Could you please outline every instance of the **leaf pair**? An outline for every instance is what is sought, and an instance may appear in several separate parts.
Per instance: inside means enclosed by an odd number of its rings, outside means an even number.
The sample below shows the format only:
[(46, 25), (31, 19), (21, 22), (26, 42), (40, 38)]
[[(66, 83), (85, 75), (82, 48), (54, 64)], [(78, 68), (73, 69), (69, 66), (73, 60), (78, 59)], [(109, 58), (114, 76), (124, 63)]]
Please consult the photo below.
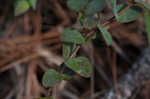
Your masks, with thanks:
[(15, 4), (15, 16), (21, 15), (22, 14), (29, 10), (29, 9), (31, 6), (34, 10), (36, 8), (36, 4), (37, 0), (17, 0)]
[[(66, 61), (65, 64), (67, 67), (74, 71), (78, 74), (84, 77), (89, 77), (91, 73), (91, 65), (88, 59), (84, 57), (76, 57), (78, 58), (73, 58)], [(61, 74), (58, 72), (52, 69), (48, 70), (44, 75), (42, 81), (43, 86), (46, 87), (52, 86), (54, 84), (64, 79), (69, 79), (70, 77), (70, 76), (65, 74)]]
[(61, 40), (64, 41), (63, 48), (63, 55), (66, 61), (67, 58), (69, 58), (70, 54), (73, 52), (76, 47), (76, 44), (84, 44), (85, 43), (85, 39), (78, 30), (75, 30), (70, 28), (66, 28), (63, 32), (61, 36)]
[[(63, 50), (63, 55), (65, 59), (64, 65), (68, 68), (69, 68), (67, 71), (68, 73), (68, 70), (70, 69), (80, 75), (84, 77), (89, 77), (91, 73), (91, 65), (88, 59), (84, 57), (77, 57), (68, 59), (70, 55), (74, 50), (76, 46), (76, 44), (83, 44), (85, 43), (85, 39), (81, 34), (79, 31), (69, 28), (68, 28), (64, 30), (61, 36), (61, 40), (64, 41)], [(43, 79), (42, 81), (44, 86), (47, 87), (52, 85), (55, 84), (55, 83), (67, 78), (68, 74), (69, 73), (65, 74), (67, 73), (61, 74), (58, 72), (52, 69), (50, 70), (44, 74)], [(59, 70), (61, 73), (61, 71), (65, 71), (66, 70)], [(66, 69), (64, 68), (59, 68), (62, 69)], [(68, 75), (71, 76), (73, 75)]]

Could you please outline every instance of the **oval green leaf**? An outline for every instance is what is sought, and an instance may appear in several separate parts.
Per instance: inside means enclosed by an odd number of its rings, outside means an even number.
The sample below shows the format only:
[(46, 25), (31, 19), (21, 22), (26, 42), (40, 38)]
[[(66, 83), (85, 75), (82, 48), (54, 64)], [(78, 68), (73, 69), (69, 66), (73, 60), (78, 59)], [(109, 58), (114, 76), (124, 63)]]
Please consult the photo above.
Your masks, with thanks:
[(25, 13), (25, 12), (29, 10), (30, 6), (28, 2), (25, 0), (17, 0), (15, 7), (15, 16), (18, 16)]
[(68, 28), (64, 30), (61, 36), (61, 40), (65, 42), (72, 43), (81, 44), (85, 43), (85, 39), (84, 38), (79, 31)]
[(134, 21), (140, 14), (142, 12), (142, 8), (141, 8), (137, 6), (133, 6), (129, 8), (125, 11), (119, 16), (117, 17), (117, 21), (122, 22), (126, 22), (124, 23)]
[(42, 82), (43, 86), (47, 88), (47, 87), (51, 86), (56, 83), (62, 80), (63, 78), (63, 76), (56, 71), (52, 69), (48, 70), (48, 71), (44, 73), (44, 75), (42, 79)]
[(113, 11), (116, 18), (118, 17), (118, 13), (117, 4), (117, 0), (113, 0)]
[(70, 59), (67, 61), (65, 63), (66, 66), (74, 71), (80, 75), (84, 77), (90, 77), (91, 73), (92, 69), (91, 71), (91, 66), (92, 66), (88, 59), (84, 57), (80, 56), (80, 57)]
[(76, 11), (78, 11), (85, 7), (87, 4), (89, 0), (67, 0), (67, 5), (72, 9)]
[(112, 45), (113, 40), (111, 35), (108, 31), (108, 28), (106, 27), (103, 28), (99, 27), (99, 29), (103, 36), (105, 40), (107, 45), (109, 46)]
[(96, 13), (101, 11), (105, 6), (106, 8), (106, 1), (104, 0), (91, 0), (91, 2), (89, 2), (85, 9), (86, 16), (87, 15), (92, 15)]

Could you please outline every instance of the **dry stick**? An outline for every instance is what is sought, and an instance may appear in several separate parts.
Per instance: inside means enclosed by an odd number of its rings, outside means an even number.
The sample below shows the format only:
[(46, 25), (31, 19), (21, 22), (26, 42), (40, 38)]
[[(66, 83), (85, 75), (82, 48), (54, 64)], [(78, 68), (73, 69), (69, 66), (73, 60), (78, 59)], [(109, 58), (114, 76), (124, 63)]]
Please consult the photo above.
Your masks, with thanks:
[(15, 54), (10, 54), (12, 55), (8, 56), (0, 61), (0, 68), (7, 63), (18, 57), (20, 55), (17, 53), (13, 53)]
[(95, 97), (94, 98), (95, 92), (95, 77), (94, 79), (95, 75), (95, 71), (96, 65), (95, 67), (94, 53), (94, 48), (91, 41), (88, 41), (87, 44), (82, 47), (85, 53), (86, 53), (90, 60), (92, 65), (91, 67), (92, 73), (91, 71), (91, 76), (90, 81), (91, 79), (90, 87), (91, 85), (90, 89), (91, 97), (90, 99), (94, 99)]
[(39, 4), (38, 2), (37, 9), (36, 13), (33, 13), (32, 18), (32, 22), (34, 30), (34, 38), (33, 36), (34, 41), (32, 43), (33, 48), (36, 48), (40, 42), (40, 38), (39, 40), (41, 32), (41, 21), (42, 19), (41, 12), (40, 8), (41, 10), (40, 6), (40, 2)]
[[(35, 82), (36, 80), (35, 71), (37, 66), (37, 62), (36, 60), (32, 60), (30, 66), (28, 68), (28, 73), (27, 80), (26, 85), (27, 83), (26, 88), (26, 98), (29, 99), (35, 95), (35, 97), (39, 97), (40, 95), (39, 88), (38, 90), (39, 86), (38, 87), (37, 82)], [(37, 8), (37, 9), (36, 13), (33, 13), (32, 18), (32, 24), (34, 29), (34, 33), (33, 37), (34, 41), (30, 43), (32, 44), (32, 46), (33, 50), (32, 48), (33, 53), (35, 51), (37, 47), (40, 42), (40, 39), (39, 39), (41, 31), (41, 18), (40, 7), (40, 3), (38, 3)], [(34, 91), (32, 92), (31, 90), (33, 87)], [(32, 80), (33, 79), (35, 80)]]
[[(10, 39), (7, 41), (5, 42), (21, 43), (19, 44), (24, 43), (28, 43), (29, 41), (29, 43), (34, 41), (34, 36), (26, 35), (24, 36), (20, 36)], [(40, 35), (39, 38), (39, 40), (50, 39), (52, 39), (60, 36), (60, 32), (56, 31), (49, 31), (45, 33)], [(0, 39), (0, 43), (3, 43), (4, 42), (3, 38), (1, 41)]]
[(24, 16), (24, 20), (23, 18), (24, 22), (24, 28), (27, 33), (30, 33), (31, 29), (30, 20), (29, 14), (31, 13), (28, 14), (27, 12)]
[[(95, 71), (94, 62), (93, 58), (90, 60), (92, 61), (92, 65), (91, 70), (92, 68), (91, 79), (91, 99), (96, 99), (94, 98), (95, 92)], [(92, 57), (94, 56), (92, 52)]]
[[(116, 87), (118, 82), (117, 79), (117, 73), (116, 60), (117, 57), (115, 56), (117, 55), (115, 51), (113, 53), (112, 60), (113, 58), (112, 63), (112, 71), (114, 84), (115, 89), (115, 93), (117, 96), (118, 91)], [(117, 98), (116, 97), (116, 99), (117, 99)]]
[(20, 63), (26, 62), (38, 57), (38, 55), (37, 54), (33, 54), (29, 56), (27, 56), (24, 58), (16, 61), (10, 64), (6, 65), (4, 66), (6, 67), (0, 68), (0, 72), (3, 72), (11, 68), (16, 66), (18, 64), (22, 64)]
[[(38, 51), (37, 54), (34, 53), (34, 54), (32, 54), (28, 56), (26, 55), (25, 57), (14, 62), (4, 66), (5, 66), (0, 68), (0, 72), (3, 72), (16, 66), (17, 64), (21, 64), (21, 63), (27, 62), (31, 60), (40, 57), (40, 56), (44, 56), (44, 57), (49, 55), (50, 57), (53, 57), (53, 58), (58, 58), (58, 56), (55, 55), (51, 56), (51, 54), (50, 53), (53, 53), (51, 51), (46, 51), (45, 49), (43, 52), (45, 52), (45, 53), (42, 53), (42, 51), (41, 52), (39, 48), (38, 49), (40, 51), (40, 53)], [(54, 63), (56, 64), (56, 62), (55, 61), (53, 61), (55, 59), (51, 60)], [(54, 46), (54, 48), (60, 47), (59, 46)], [(59, 65), (60, 65), (60, 63), (63, 63), (59, 60), (60, 62), (59, 62)], [(52, 49), (52, 50), (55, 50), (55, 49)], [(45, 53), (47, 54), (46, 56)], [(17, 55), (18, 55), (18, 54)], [(44, 54), (44, 55), (43, 54)], [(50, 54), (50, 55), (49, 54)], [(14, 56), (15, 57), (15, 56)], [(11, 58), (11, 57), (10, 58)], [(13, 57), (12, 57), (13, 58)]]
[(117, 99), (127, 99), (131, 96), (133, 91), (138, 87), (143, 85), (146, 81), (150, 80), (150, 48), (146, 48), (143, 53), (143, 55), (140, 60), (136, 61), (134, 65), (132, 67), (131, 71), (130, 71), (127, 73), (120, 79), (119, 80), (117, 87), (116, 87), (118, 91), (117, 95), (115, 97), (115, 89), (113, 88), (111, 88), (109, 92), (105, 94), (105, 97), (101, 98), (103, 97), (99, 97), (99, 99), (116, 99), (117, 96)]
[(26, 79), (26, 83), (25, 88), (26, 86), (25, 94), (25, 98), (27, 99), (31, 99), (33, 97), (31, 97), (33, 93), (31, 92), (32, 86), (32, 81), (33, 83), (32, 77), (35, 66), (34, 63), (35, 65), (35, 61), (32, 61), (29, 65)]

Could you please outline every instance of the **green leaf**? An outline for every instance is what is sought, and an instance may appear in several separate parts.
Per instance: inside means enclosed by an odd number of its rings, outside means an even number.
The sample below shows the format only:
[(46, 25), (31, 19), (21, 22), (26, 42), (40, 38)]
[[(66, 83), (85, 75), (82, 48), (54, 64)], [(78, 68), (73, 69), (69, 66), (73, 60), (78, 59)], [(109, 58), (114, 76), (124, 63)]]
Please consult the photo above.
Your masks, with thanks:
[(77, 44), (68, 43), (64, 43), (63, 46), (63, 55), (64, 59), (67, 59), (73, 51), (75, 49), (76, 45)]
[(15, 16), (19, 16), (19, 15), (23, 14), (28, 11), (30, 7), (29, 3), (25, 0), (17, 0), (16, 4), (15, 5)]
[(99, 29), (101, 32), (105, 40), (107, 45), (110, 46), (112, 43), (113, 42), (112, 37), (108, 31), (108, 28), (106, 27), (103, 28), (99, 27)]
[(118, 13), (126, 7), (128, 6), (125, 4), (120, 4), (118, 5), (117, 6), (117, 11)]
[(66, 66), (74, 71), (80, 75), (84, 77), (90, 77), (91, 73), (91, 65), (88, 59), (84, 57), (80, 56), (80, 57), (70, 59), (67, 61), (65, 63)]
[(78, 18), (77, 17), (78, 21), (82, 21), (85, 17), (82, 13), (79, 13)]
[(134, 0), (135, 2), (141, 4), (146, 8), (150, 10), (150, 5), (147, 3), (143, 1), (139, 0)]
[(148, 39), (149, 47), (150, 45), (150, 21), (149, 10), (147, 9), (145, 9), (144, 17), (146, 28), (147, 35)]
[(71, 8), (76, 11), (78, 11), (85, 7), (87, 4), (89, 0), (67, 0), (67, 5)]
[(85, 43), (85, 39), (84, 38), (79, 31), (68, 28), (64, 30), (61, 36), (61, 40), (65, 42), (72, 43), (81, 44)]
[(42, 83), (44, 87), (48, 87), (51, 86), (56, 83), (62, 80), (63, 78), (63, 76), (56, 71), (52, 69), (48, 70), (48, 71), (44, 73), (44, 75), (42, 79)]
[(36, 6), (37, 0), (29, 0), (29, 3), (34, 10), (36, 9)]
[(142, 10), (143, 9), (137, 6), (133, 6), (129, 8), (125, 11), (124, 10), (124, 14), (123, 12), (119, 17), (118, 15), (117, 21), (122, 22), (130, 22), (135, 20), (140, 14)]
[(126, 3), (120, 4), (117, 5), (117, 0), (110, 0), (110, 6), (112, 7), (114, 14), (116, 18), (118, 17), (118, 13), (123, 9), (128, 6), (127, 5)]
[(86, 16), (87, 15), (92, 15), (96, 13), (101, 11), (105, 6), (106, 8), (106, 1), (104, 0), (91, 0), (90, 4), (89, 2), (85, 9)]
[(90, 29), (95, 26), (97, 25), (99, 20), (93, 16), (89, 16), (85, 17), (85, 19), (83, 21), (85, 27), (89, 29)]
[(112, 3), (113, 1), (113, 11), (116, 18), (118, 18), (118, 13), (117, 4), (117, 0), (113, 0)]

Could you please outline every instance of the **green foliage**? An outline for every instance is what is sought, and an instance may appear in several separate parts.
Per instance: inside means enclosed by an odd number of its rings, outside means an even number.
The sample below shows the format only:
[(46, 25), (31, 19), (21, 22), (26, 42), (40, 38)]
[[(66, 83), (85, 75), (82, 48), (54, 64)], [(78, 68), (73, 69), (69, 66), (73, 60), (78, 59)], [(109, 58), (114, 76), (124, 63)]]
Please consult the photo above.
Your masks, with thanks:
[(89, 0), (67, 0), (67, 3), (69, 7), (76, 11), (78, 11), (85, 7), (87, 4)]
[(48, 87), (51, 86), (56, 83), (62, 80), (63, 78), (63, 76), (56, 71), (52, 69), (51, 69), (46, 72), (45, 73), (42, 80), (42, 83), (44, 87)]
[(30, 7), (29, 3), (25, 0), (17, 0), (16, 4), (15, 5), (15, 16), (17, 16), (23, 14), (28, 11)]
[[(101, 33), (108, 46), (112, 45), (113, 41), (113, 39), (111, 35), (108, 30), (108, 26), (104, 24), (100, 24), (100, 16), (102, 9), (106, 7), (107, 5), (105, 0), (67, 0), (67, 5), (72, 9), (77, 12), (78, 15), (77, 20), (76, 26), (67, 28), (62, 32), (61, 39), (63, 42), (63, 56), (65, 60), (63, 64), (56, 70), (60, 71), (58, 72), (52, 69), (47, 72), (44, 74), (42, 84), (46, 87), (52, 86), (54, 84), (64, 79), (66, 80), (71, 78), (76, 73), (84, 77), (90, 77), (92, 70), (92, 65), (89, 60), (85, 57), (81, 56), (76, 57), (76, 52), (75, 48), (79, 47), (83, 44), (84, 44), (89, 40), (90, 40), (94, 38)], [(143, 11), (141, 7), (134, 5), (129, 5), (125, 3), (121, 4), (117, 4), (117, 0), (111, 0), (111, 6), (113, 11), (116, 18), (117, 19), (113, 21), (125, 23), (133, 21), (137, 19), (137, 18), (141, 13)], [(137, 3), (144, 5), (145, 8), (147, 8), (145, 12), (144, 19), (145, 17), (146, 29), (148, 34), (149, 44), (150, 42), (150, 18), (148, 13), (148, 9), (150, 9), (150, 8), (146, 3), (139, 0), (133, 0)], [(79, 32), (85, 30), (89, 31), (93, 29), (96, 33), (94, 35), (90, 35), (90, 37), (82, 36), (82, 33)], [(36, 2), (36, 0), (32, 0), (33, 4), (33, 6), (31, 2), (30, 4), (34, 9)], [(120, 12), (122, 13), (118, 15), (119, 11)], [(78, 27), (77, 23), (78, 23), (80, 27)], [(75, 56), (71, 57), (69, 57), (73, 55)], [(99, 34), (97, 33), (100, 32)], [(62, 70), (65, 69), (67, 70)], [(65, 74), (60, 74), (63, 73)]]
[(101, 28), (99, 25), (99, 30), (100, 30), (106, 42), (106, 43), (108, 46), (112, 44), (113, 40), (112, 41), (112, 37), (108, 31), (108, 27)]
[(148, 39), (149, 47), (150, 45), (150, 21), (149, 10), (147, 9), (145, 9), (144, 17), (146, 28), (147, 35)]
[(64, 30), (61, 36), (61, 40), (65, 42), (78, 44), (82, 44), (85, 43), (85, 39), (84, 38), (78, 30), (70, 29), (72, 28), (68, 28)]
[(118, 15), (117, 21), (127, 23), (125, 22), (130, 22), (136, 19), (140, 14), (142, 10), (140, 7), (136, 6), (132, 6), (129, 8), (125, 11), (124, 10), (124, 14), (123, 12), (119, 17)]
[(87, 15), (92, 15), (96, 13), (101, 11), (105, 6), (106, 8), (106, 4), (105, 0), (90, 0), (92, 1), (88, 3), (85, 9), (86, 16)]
[[(106, 0), (67, 0), (67, 3), (68, 7), (77, 12), (78, 16), (77, 21), (77, 23), (79, 23), (80, 28), (75, 28), (77, 27), (71, 28), (72, 27), (67, 28), (62, 32), (61, 39), (63, 42), (63, 56), (65, 60), (62, 64), (64, 65), (68, 68), (62, 72), (61, 72), (64, 68), (64, 66), (58, 68), (57, 71), (53, 69), (51, 69), (44, 73), (44, 75), (42, 79), (42, 83), (45, 88), (49, 87), (62, 80), (66, 80), (71, 78), (76, 73), (84, 77), (90, 77), (92, 70), (92, 65), (89, 60), (85, 57), (81, 56), (76, 57), (76, 53), (74, 54), (75, 49), (78, 45), (80, 47), (81, 45), (86, 43), (87, 41), (92, 39), (96, 37), (99, 31), (100, 32), (99, 34), (101, 33), (108, 46), (112, 45), (113, 41), (113, 39), (111, 35), (108, 30), (108, 27), (104, 26), (100, 24), (100, 13), (107, 5)], [(116, 21), (124, 23), (130, 22), (136, 20), (137, 18), (141, 13), (143, 11), (142, 8), (136, 5), (129, 5), (125, 3), (123, 4), (117, 4), (117, 0), (111, 0), (110, 3), (116, 19)], [(25, 13), (31, 8), (35, 10), (36, 8), (37, 0), (16, 0), (15, 7), (15, 16), (17, 16), (21, 15)], [(137, 3), (144, 6), (145, 8), (144, 18), (146, 26), (147, 35), (149, 44), (150, 46), (150, 18), (149, 13), (150, 7), (147, 3), (140, 0), (134, 0), (134, 3)], [(87, 38), (83, 37), (80, 29), (84, 29), (83, 28), (90, 31), (92, 28), (95, 32), (95, 34)], [(43, 97), (38, 99), (53, 99), (51, 98), (46, 98)], [(70, 58), (73, 52), (74, 56)], [(118, 15), (119, 12), (121, 12), (121, 15)]]
[(90, 77), (91, 73), (91, 65), (88, 59), (84, 57), (80, 57), (82, 56), (74, 58), (68, 60), (68, 61), (65, 62), (66, 66), (74, 71), (80, 75), (84, 77)]

